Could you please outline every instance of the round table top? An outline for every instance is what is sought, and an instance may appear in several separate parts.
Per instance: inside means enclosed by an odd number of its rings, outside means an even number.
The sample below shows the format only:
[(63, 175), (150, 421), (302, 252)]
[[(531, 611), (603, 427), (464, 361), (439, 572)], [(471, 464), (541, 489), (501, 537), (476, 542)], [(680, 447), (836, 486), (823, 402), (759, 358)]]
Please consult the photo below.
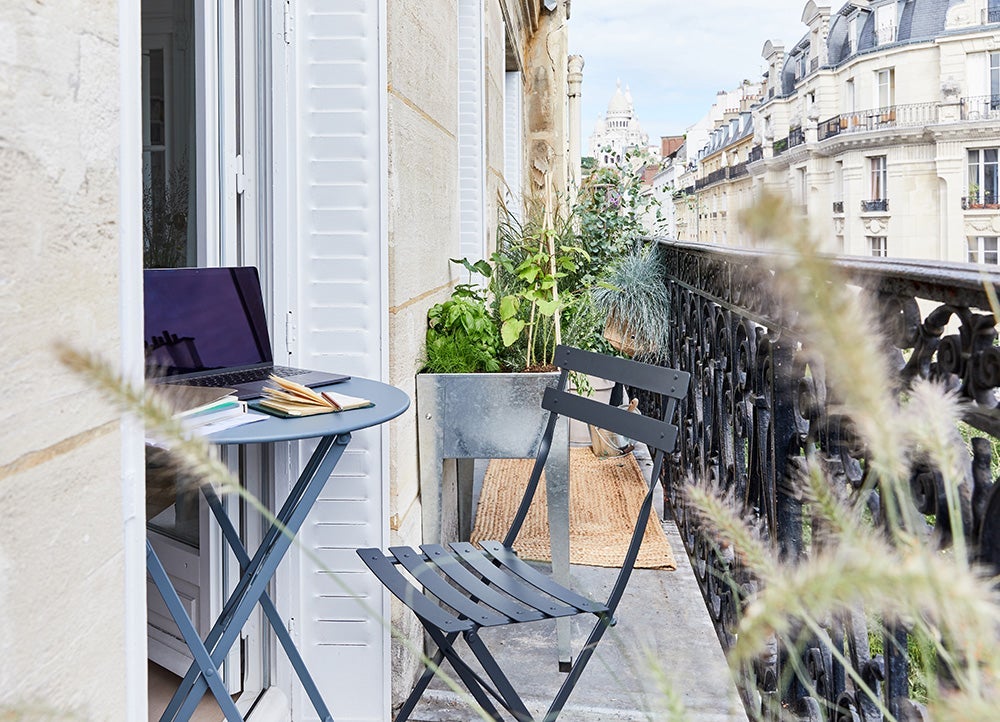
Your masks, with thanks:
[(391, 385), (369, 379), (353, 377), (346, 381), (323, 387), (317, 387), (318, 391), (326, 390), (367, 399), (375, 404), (371, 407), (291, 419), (272, 417), (217, 432), (206, 437), (207, 442), (220, 445), (276, 442), (338, 435), (382, 424), (402, 414), (410, 406), (410, 399), (403, 391)]

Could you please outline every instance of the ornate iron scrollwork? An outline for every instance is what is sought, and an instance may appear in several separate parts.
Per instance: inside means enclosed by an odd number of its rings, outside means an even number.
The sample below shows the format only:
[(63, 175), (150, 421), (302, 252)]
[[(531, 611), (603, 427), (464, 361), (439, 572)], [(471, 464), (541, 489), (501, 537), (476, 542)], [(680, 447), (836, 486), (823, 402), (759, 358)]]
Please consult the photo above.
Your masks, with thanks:
[[(777, 308), (759, 255), (695, 245), (665, 243), (667, 278), (672, 298), (669, 364), (693, 372), (688, 398), (681, 404), (682, 440), (664, 478), (665, 490), (721, 639), (731, 645), (742, 608), (757, 590), (757, 582), (740, 564), (738, 550), (726, 549), (686, 510), (679, 488), (690, 479), (713, 485), (736, 500), (786, 558), (804, 553), (807, 543), (822, 544), (822, 530), (813, 528), (811, 542), (803, 538), (803, 505), (796, 472), (807, 451), (817, 454), (845, 495), (864, 490), (873, 519), (881, 519), (879, 491), (866, 489), (867, 451), (838, 398), (827, 387), (823, 361), (803, 349), (795, 331), (796, 309)], [(968, 424), (988, 436), (1000, 435), (1000, 350), (997, 331), (980, 275), (928, 266), (924, 271), (846, 259), (839, 264), (871, 298), (902, 393), (919, 378), (942, 382), (968, 403)], [(886, 655), (872, 654), (865, 610), (858, 609), (843, 619), (832, 620), (823, 637), (809, 643), (798, 681), (790, 681), (782, 650), (776, 646), (748, 670), (741, 692), (750, 712), (778, 718), (781, 709), (797, 711), (800, 719), (863, 722), (883, 719), (873, 695), (903, 719), (922, 720), (922, 707), (907, 696), (905, 668), (906, 630), (895, 628), (884, 631)], [(972, 443), (962, 522), (970, 538), (979, 542), (973, 553), (1000, 570), (1000, 491), (991, 476), (991, 444), (977, 437)], [(948, 544), (951, 526), (940, 472), (915, 458), (910, 481), (918, 512), (933, 519), (937, 543)], [(851, 670), (844, 670), (830, 646), (846, 652)], [(1000, 274), (993, 274), (989, 282), (1000, 286)], [(869, 692), (850, 679), (861, 679)]]

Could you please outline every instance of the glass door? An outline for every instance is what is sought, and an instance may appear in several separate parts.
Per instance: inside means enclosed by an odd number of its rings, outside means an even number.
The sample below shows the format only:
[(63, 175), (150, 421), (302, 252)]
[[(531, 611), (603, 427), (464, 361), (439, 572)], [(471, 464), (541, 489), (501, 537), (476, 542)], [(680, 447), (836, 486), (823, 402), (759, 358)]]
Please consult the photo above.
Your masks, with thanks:
[[(262, 206), (257, 188), (263, 154), (258, 151), (265, 83), (258, 70), (266, 17), (252, 0), (218, 0), (207, 3), (191, 0), (142, 0), (144, 266), (149, 267), (252, 265), (259, 267), (268, 303), (271, 273), (259, 220)], [(205, 635), (239, 577), (240, 570), (193, 481), (173, 477), (161, 454), (154, 449), (147, 454), (147, 533), (198, 630)], [(238, 707), (249, 709), (269, 681), (267, 635), (258, 609), (227, 659), (223, 670), (227, 686), (238, 699)], [(183, 674), (192, 660), (151, 581), (148, 585), (149, 660), (175, 674)], [(261, 469), (271, 468), (270, 456), (263, 448), (251, 447), (223, 453), (223, 460), (253, 494), (268, 503)], [(258, 519), (234, 494), (223, 500), (248, 549), (255, 549), (262, 533)]]

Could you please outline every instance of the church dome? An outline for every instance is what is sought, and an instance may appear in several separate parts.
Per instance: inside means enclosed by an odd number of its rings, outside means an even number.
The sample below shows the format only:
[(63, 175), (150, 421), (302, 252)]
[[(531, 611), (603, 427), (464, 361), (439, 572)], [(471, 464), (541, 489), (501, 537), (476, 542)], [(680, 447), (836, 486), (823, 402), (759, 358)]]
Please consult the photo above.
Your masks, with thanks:
[(629, 103), (622, 91), (620, 80), (619, 80), (615, 93), (611, 99), (608, 106), (608, 115), (617, 114), (627, 114), (630, 109)]

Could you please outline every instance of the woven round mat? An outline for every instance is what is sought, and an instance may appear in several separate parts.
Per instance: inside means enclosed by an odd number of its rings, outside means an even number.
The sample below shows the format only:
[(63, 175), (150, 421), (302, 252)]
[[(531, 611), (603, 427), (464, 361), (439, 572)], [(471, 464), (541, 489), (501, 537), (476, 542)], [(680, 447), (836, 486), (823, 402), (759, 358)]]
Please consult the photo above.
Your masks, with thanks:
[[(571, 448), (570, 469), (570, 563), (617, 568), (624, 559), (636, 518), (647, 488), (642, 472), (632, 454), (610, 458), (598, 458), (587, 448)], [(491, 461), (488, 467), (478, 507), (472, 541), (503, 539), (523, 494), (533, 463), (533, 459), (502, 459)], [(544, 480), (540, 485), (514, 548), (523, 559), (551, 561)], [(671, 547), (654, 513), (647, 526), (635, 567), (674, 570), (676, 566)]]

